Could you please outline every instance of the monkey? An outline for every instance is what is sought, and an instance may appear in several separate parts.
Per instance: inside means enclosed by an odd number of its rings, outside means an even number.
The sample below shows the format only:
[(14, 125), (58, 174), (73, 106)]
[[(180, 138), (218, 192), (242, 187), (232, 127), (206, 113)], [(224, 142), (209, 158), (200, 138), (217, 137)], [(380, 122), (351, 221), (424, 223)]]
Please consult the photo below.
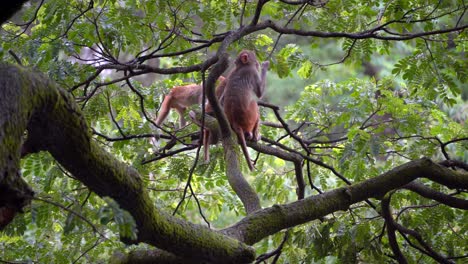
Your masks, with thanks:
[(171, 91), (165, 96), (163, 101), (155, 123), (159, 126), (162, 124), (167, 117), (171, 108), (176, 110), (179, 115), (179, 128), (185, 127), (186, 123), (183, 115), (187, 107), (195, 104), (200, 103), (199, 95), (201, 94), (201, 86), (197, 84), (189, 84), (182, 86), (177, 86), (171, 89)]
[(264, 94), (266, 83), (266, 75), (269, 65), (268, 61), (262, 62), (261, 73), (259, 63), (254, 52), (247, 50), (242, 50), (239, 54), (235, 61), (235, 67), (226, 80), (226, 87), (224, 88), (223, 99), (224, 111), (233, 131), (236, 133), (249, 168), (252, 172), (254, 168), (250, 159), (246, 144), (246, 139), (256, 141), (260, 140), (259, 126), (260, 116), (257, 101), (255, 97), (262, 98)]
[[(182, 86), (177, 86), (172, 88), (168, 95), (166, 95), (162, 103), (160, 111), (155, 121), (157, 126), (163, 125), (162, 124), (167, 117), (171, 108), (175, 109), (179, 115), (179, 128), (185, 127), (186, 123), (184, 116), (185, 110), (189, 107), (195, 104), (202, 104), (203, 84), (189, 84)], [(216, 92), (217, 95), (221, 95), (224, 90), (225, 82), (225, 77), (221, 76), (217, 79), (218, 86)], [(149, 140), (152, 145), (157, 148), (158, 145), (156, 137), (151, 137)], [(210, 107), (208, 102), (205, 107), (209, 107), (208, 108), (210, 112), (211, 106)], [(221, 86), (223, 86), (220, 91), (218, 91)]]
[[(170, 109), (175, 109), (179, 115), (179, 128), (183, 128), (186, 124), (186, 120), (184, 118), (184, 114), (187, 108), (193, 105), (197, 104), (201, 104), (202, 98), (203, 88), (203, 84), (187, 84), (189, 85), (179, 86), (173, 87), (169, 93), (165, 96), (163, 101), (161, 107), (160, 111), (155, 121), (156, 125), (160, 126), (168, 116)], [(225, 80), (225, 77), (221, 76), (218, 78), (218, 82), (221, 83)]]

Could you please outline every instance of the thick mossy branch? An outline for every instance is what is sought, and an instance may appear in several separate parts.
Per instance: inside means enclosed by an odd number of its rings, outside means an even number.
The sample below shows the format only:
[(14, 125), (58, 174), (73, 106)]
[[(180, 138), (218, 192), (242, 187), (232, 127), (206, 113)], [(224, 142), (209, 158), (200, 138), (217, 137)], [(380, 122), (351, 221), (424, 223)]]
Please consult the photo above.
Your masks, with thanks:
[[(40, 88), (47, 85), (47, 81), (42, 79), (36, 73), (25, 74), (23, 69), (9, 66), (0, 62), (0, 167), (0, 210), (5, 210), (9, 212), (12, 218), (25, 205), (30, 203), (33, 193), (29, 186), (20, 176), (20, 155), (23, 136), (29, 120), (38, 116), (33, 114), (33, 110), (35, 105), (42, 108), (50, 104), (47, 98), (57, 97), (57, 92), (47, 91)], [(3, 216), (0, 224), (0, 228), (8, 223), (11, 219), (5, 220)], [(33, 90), (37, 91), (37, 96), (33, 97)]]
[(119, 161), (101, 148), (92, 139), (90, 131), (78, 107), (69, 93), (48, 82), (46, 77), (15, 66), (0, 65), (0, 89), (2, 97), (10, 100), (2, 100), (0, 107), (1, 118), (0, 151), (0, 169), (3, 175), (0, 179), (0, 184), (5, 184), (7, 179), (17, 176), (19, 169), (20, 146), (23, 134), (27, 124), (30, 144), (37, 149), (49, 151), (58, 162), (93, 191), (102, 197), (109, 196), (118, 202), (122, 208), (130, 212), (136, 221), (138, 228), (138, 241), (151, 244), (180, 256), (193, 257), (202, 261), (223, 260), (232, 263), (248, 262), (254, 260), (254, 250), (238, 241), (213, 231), (205, 227), (186, 222), (160, 211), (149, 197), (136, 170)]
[(294, 226), (306, 223), (337, 211), (348, 209), (350, 205), (360, 202), (373, 197), (380, 198), (387, 193), (392, 190), (400, 188), (418, 178), (426, 178), (444, 185), (450, 188), (468, 188), (468, 172), (454, 171), (434, 163), (430, 160), (425, 158), (418, 160), (412, 161), (397, 167), (381, 175), (347, 187), (337, 189), (288, 204), (278, 205), (258, 211), (246, 217), (236, 224), (222, 231), (224, 233), (248, 244), (253, 244), (268, 236), (276, 233), (283, 229)]

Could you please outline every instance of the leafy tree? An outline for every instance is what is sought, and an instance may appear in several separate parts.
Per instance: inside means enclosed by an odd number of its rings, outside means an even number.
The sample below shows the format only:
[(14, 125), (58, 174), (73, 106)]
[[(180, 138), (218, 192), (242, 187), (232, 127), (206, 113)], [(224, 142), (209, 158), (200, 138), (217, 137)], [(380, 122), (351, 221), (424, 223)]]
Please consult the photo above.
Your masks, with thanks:
[[(43, 0), (37, 1), (9, 1), (0, 8), (1, 33), (0, 96), (0, 235), (0, 262), (11, 263), (275, 263), (450, 263), (467, 261), (468, 248), (468, 175), (467, 82), (468, 78), (466, 4), (461, 0), (434, 1), (320, 1), (291, 0), (271, 1), (120, 1)], [(256, 170), (249, 172), (239, 151), (237, 142), (216, 100), (214, 104), (216, 119), (205, 115), (206, 125), (221, 130), (221, 144), (210, 147), (211, 161), (207, 164), (200, 159), (200, 127), (194, 124), (178, 129), (175, 115), (155, 130), (153, 120), (160, 107), (162, 95), (175, 85), (204, 82), (205, 98), (214, 99), (215, 79), (229, 71), (230, 61), (242, 49), (256, 50), (258, 58), (271, 62), (266, 99), (260, 102), (262, 119), (260, 142), (247, 142), (255, 159)], [(157, 137), (157, 147), (149, 142), (151, 137)]]

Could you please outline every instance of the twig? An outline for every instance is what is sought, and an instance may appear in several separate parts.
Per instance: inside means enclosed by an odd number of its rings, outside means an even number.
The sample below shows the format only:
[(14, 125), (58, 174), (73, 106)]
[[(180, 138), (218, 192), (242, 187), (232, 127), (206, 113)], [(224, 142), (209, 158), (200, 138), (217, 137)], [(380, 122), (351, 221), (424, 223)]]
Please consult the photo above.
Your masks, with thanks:
[(8, 52), (9, 52), (9, 53), (15, 60), (19, 65), (23, 66), (23, 65), (20, 58), (10, 49)]
[(274, 256), (274, 258), (272, 262), (272, 264), (276, 263), (280, 256), (282, 252), (282, 250), (289, 237), (291, 228), (290, 230), (289, 228), (285, 233), (285, 234), (282, 241), (278, 247), (274, 250), (268, 253), (263, 254), (259, 256), (256, 260), (255, 264), (258, 264)]

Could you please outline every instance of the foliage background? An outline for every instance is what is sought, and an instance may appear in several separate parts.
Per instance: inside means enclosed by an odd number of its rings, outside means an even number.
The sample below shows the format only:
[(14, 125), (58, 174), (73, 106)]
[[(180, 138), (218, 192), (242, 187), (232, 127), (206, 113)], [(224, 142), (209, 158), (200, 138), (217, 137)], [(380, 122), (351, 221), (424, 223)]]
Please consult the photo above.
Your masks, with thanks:
[[(280, 37), (269, 29), (246, 36), (229, 49), (232, 58), (242, 49), (255, 49), (260, 60), (271, 60), (266, 100), (280, 107), (282, 115), (294, 129), (301, 125), (299, 135), (312, 141), (313, 157), (333, 167), (352, 183), (373, 177), (409, 160), (425, 156), (437, 161), (445, 158), (442, 149), (452, 157), (468, 162), (467, 140), (445, 145), (440, 144), (467, 136), (468, 94), (468, 70), (466, 31), (404, 41), (391, 41), (372, 39), (313, 38), (290, 35)], [(115, 60), (130, 63), (141, 51), (163, 48), (159, 54), (168, 54), (191, 48), (194, 42), (187, 39), (212, 39), (218, 34), (238, 27), (243, 1), (58, 1), (33, 1), (1, 31), (0, 60), (17, 63), (8, 51), (13, 51), (24, 65), (36, 68), (72, 92), (80, 103), (88, 121), (96, 132), (113, 138), (154, 133), (150, 124), (143, 116), (139, 97), (123, 82), (112, 81), (122, 76), (122, 71), (104, 70), (89, 88), (75, 87), (89, 78), (99, 67)], [(47, 153), (37, 153), (23, 160), (22, 173), (39, 198), (0, 235), (0, 260), (33, 263), (104, 263), (117, 250), (125, 251), (146, 245), (126, 246), (118, 240), (120, 234), (132, 235), (135, 231), (132, 218), (110, 199), (101, 199), (64, 170)], [(325, 32), (355, 32), (368, 28), (385, 8), (380, 23), (403, 17), (408, 21), (392, 26), (397, 33), (439, 29), (455, 23), (466, 24), (464, 1), (402, 1), (328, 1), (324, 7), (307, 7), (298, 19), (289, 20), (298, 10), (298, 6), (288, 6), (275, 1), (266, 4), (261, 16), (295, 28), (310, 28)], [(363, 203), (345, 212), (340, 212), (292, 229), (280, 259), (280, 263), (374, 263), (391, 261), (387, 238), (383, 234), (384, 221), (376, 211)], [(137, 168), (160, 209), (172, 212), (178, 205), (197, 151), (184, 152), (161, 161), (141, 164), (153, 156), (155, 151), (146, 138), (112, 141), (97, 135), (95, 139), (123, 161)], [(398, 191), (391, 202), (400, 223), (417, 229), (432, 246), (449, 256), (461, 256), (467, 253), (468, 212), (437, 204), (408, 191)], [(244, 208), (224, 177), (223, 149), (220, 145), (211, 148), (212, 163), (204, 164), (199, 160), (191, 182), (202, 209), (191, 195), (176, 214), (195, 223), (206, 223), (199, 210), (215, 229), (227, 226), (244, 217)], [(255, 172), (246, 177), (258, 193), (264, 207), (291, 202), (297, 199), (295, 194), (296, 182), (293, 165), (273, 156), (259, 155)], [(131, 79), (131, 83), (144, 97), (144, 107), (150, 115), (155, 116), (163, 94), (175, 85), (201, 81), (201, 73), (165, 75), (148, 74)], [(306, 196), (347, 185), (329, 170), (313, 164), (303, 164), (307, 180)], [(161, 67), (189, 66), (203, 61), (218, 48), (216, 43), (205, 49), (177, 56), (152, 59), (144, 63)], [(412, 240), (400, 237), (403, 251), (412, 263), (429, 263), (433, 260), (411, 247)], [(258, 254), (273, 250), (283, 240), (283, 231), (255, 245)], [(285, 135), (283, 130), (262, 126), (262, 135), (273, 140)], [(288, 137), (282, 137), (280, 143), (297, 151), (303, 151), (297, 142)], [(273, 112), (262, 108), (262, 120), (276, 122)], [(182, 136), (200, 130), (194, 124), (175, 134)], [(244, 15), (249, 18), (255, 10), (253, 3), (247, 3)], [(174, 130), (177, 118), (174, 113), (167, 124), (169, 130)], [(450, 193), (447, 189), (437, 184), (427, 182), (432, 189)], [(438, 18), (418, 23), (410, 22), (430, 16)], [(171, 36), (171, 27), (178, 29), (178, 37)], [(458, 197), (468, 199), (468, 194), (461, 192)], [(23, 26), (19, 25), (34, 18), (33, 23)], [(411, 9), (410, 16), (403, 15)]]

